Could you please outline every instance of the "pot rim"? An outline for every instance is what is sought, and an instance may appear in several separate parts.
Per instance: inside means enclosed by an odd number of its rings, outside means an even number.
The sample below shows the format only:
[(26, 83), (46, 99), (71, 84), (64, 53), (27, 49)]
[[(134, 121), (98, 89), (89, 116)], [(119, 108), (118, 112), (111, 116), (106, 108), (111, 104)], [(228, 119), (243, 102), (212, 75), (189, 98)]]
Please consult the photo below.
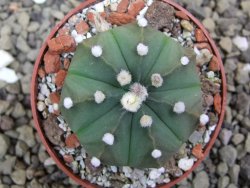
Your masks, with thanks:
[[(98, 187), (98, 186), (90, 183), (89, 181), (81, 179), (78, 175), (74, 174), (72, 171), (65, 163), (57, 154), (51, 146), (50, 142), (47, 139), (41, 126), (42, 126), (41, 120), (39, 116), (38, 112), (36, 108), (37, 98), (37, 85), (38, 69), (44, 55), (48, 48), (47, 41), (54, 37), (57, 32), (67, 21), (71, 16), (77, 13), (86, 7), (87, 7), (97, 2), (94, 0), (87, 0), (82, 3), (67, 14), (51, 31), (41, 48), (38, 56), (36, 60), (32, 75), (31, 88), (31, 106), (34, 123), (39, 136), (48, 153), (53, 159), (56, 163), (59, 168), (71, 178), (81, 185), (81, 186), (89, 188)], [(158, 186), (162, 188), (167, 188), (171, 187), (175, 185), (184, 179), (193, 171), (197, 168), (200, 164), (208, 155), (210, 150), (214, 144), (215, 141), (218, 136), (220, 130), (223, 122), (225, 112), (226, 102), (226, 90), (227, 92), (226, 83), (226, 79), (222, 61), (219, 51), (216, 46), (214, 42), (210, 36), (205, 28), (198, 19), (197, 19), (187, 10), (171, 0), (161, 0), (166, 3), (172, 6), (177, 10), (181, 11), (187, 15), (193, 23), (194, 22), (197, 26), (197, 27), (201, 29), (207, 38), (210, 45), (215, 56), (218, 58), (219, 62), (221, 76), (222, 82), (222, 94), (221, 92), (222, 100), (222, 107), (221, 112), (219, 116), (219, 120), (217, 125), (211, 136), (209, 141), (205, 147), (204, 152), (204, 156), (196, 161), (192, 168), (184, 173), (183, 175), (166, 184)]]

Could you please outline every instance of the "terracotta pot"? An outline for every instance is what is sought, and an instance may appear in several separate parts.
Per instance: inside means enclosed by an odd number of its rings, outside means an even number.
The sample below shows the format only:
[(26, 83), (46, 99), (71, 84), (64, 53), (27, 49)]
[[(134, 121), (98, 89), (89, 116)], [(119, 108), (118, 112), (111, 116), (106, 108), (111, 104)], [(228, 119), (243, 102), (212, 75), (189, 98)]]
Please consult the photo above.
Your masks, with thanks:
[[(64, 161), (60, 158), (54, 150), (52, 146), (45, 136), (42, 126), (41, 119), (39, 113), (36, 108), (38, 88), (37, 86), (38, 70), (39, 66), (41, 63), (44, 55), (48, 48), (47, 41), (55, 36), (59, 28), (63, 26), (71, 16), (79, 12), (86, 7), (87, 7), (96, 2), (95, 0), (87, 0), (67, 14), (61, 22), (53, 28), (47, 39), (41, 48), (40, 52), (35, 63), (32, 79), (31, 88), (31, 104), (33, 117), (35, 125), (42, 142), (45, 146), (50, 156), (53, 158), (57, 165), (62, 171), (79, 184), (84, 187), (90, 188), (93, 187), (98, 187), (85, 180), (82, 180), (79, 176), (75, 175), (70, 168), (66, 166)], [(186, 172), (180, 177), (164, 185), (159, 186), (166, 188), (171, 187), (178, 183), (184, 179), (205, 159), (214, 143), (219, 133), (224, 117), (226, 102), (226, 81), (225, 74), (220, 54), (215, 44), (202, 24), (190, 13), (185, 9), (171, 0), (162, 0), (165, 2), (173, 6), (177, 10), (181, 11), (190, 18), (190, 20), (194, 22), (203, 32), (207, 38), (213, 52), (217, 57), (219, 61), (220, 70), (222, 81), (222, 108), (218, 124), (216, 128), (212, 134), (209, 142), (204, 149), (204, 156), (200, 159), (196, 161), (194, 165), (190, 170)]]

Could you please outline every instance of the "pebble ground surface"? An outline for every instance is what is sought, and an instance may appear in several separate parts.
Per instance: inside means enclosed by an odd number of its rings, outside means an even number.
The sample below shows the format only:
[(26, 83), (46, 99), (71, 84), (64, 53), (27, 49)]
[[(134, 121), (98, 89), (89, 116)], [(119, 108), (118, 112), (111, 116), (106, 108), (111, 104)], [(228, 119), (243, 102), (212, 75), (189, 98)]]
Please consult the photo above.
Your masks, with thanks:
[[(13, 84), (6, 84), (0, 80), (0, 188), (50, 188), (79, 187), (60, 170), (56, 166), (43, 147), (34, 128), (30, 107), (30, 99), (29, 90), (32, 71), (35, 60), (42, 43), (52, 28), (69, 10), (78, 5), (81, 1), (75, 0), (62, 1), (56, 0), (48, 0), (42, 4), (38, 4), (31, 0), (0, 0), (0, 50), (4, 50), (8, 52), (13, 56), (15, 60), (9, 67), (13, 69), (17, 74), (19, 81)], [(184, 188), (188, 187), (201, 188), (215, 187), (222, 188), (247, 188), (250, 183), (250, 79), (249, 75), (250, 71), (250, 47), (248, 47), (250, 42), (250, 0), (176, 0), (202, 21), (202, 22), (209, 31), (219, 48), (222, 55), (228, 82), (228, 97), (226, 111), (226, 117), (218, 139), (206, 160), (185, 180), (175, 187)]]

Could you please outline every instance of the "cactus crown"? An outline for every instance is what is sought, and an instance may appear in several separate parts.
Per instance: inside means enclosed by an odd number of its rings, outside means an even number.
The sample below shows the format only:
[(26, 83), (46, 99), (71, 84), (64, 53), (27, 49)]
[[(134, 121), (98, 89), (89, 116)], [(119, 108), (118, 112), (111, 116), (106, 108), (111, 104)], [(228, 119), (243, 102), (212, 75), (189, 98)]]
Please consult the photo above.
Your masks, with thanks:
[[(121, 166), (128, 166), (140, 168), (147, 168), (164, 166), (169, 159), (175, 154), (195, 129), (198, 123), (201, 110), (201, 95), (200, 82), (195, 67), (193, 51), (183, 47), (176, 41), (160, 32), (148, 27), (140, 28), (135, 22), (99, 34), (91, 39), (86, 40), (78, 46), (70, 67), (63, 87), (61, 96), (60, 109), (70, 127), (77, 135), (81, 143), (85, 148), (89, 155), (100, 160), (102, 164)], [(65, 107), (64, 102), (70, 98), (73, 104)], [(182, 58), (186, 59), (184, 64)]]

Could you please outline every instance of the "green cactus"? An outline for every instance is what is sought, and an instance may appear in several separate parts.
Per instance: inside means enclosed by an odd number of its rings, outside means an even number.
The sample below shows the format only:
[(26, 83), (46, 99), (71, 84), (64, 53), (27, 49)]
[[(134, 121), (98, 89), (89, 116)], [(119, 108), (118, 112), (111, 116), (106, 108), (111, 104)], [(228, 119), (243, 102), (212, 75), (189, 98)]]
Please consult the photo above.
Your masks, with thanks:
[(199, 78), (196, 72), (194, 50), (184, 48), (176, 41), (160, 32), (148, 27), (140, 28), (135, 22), (99, 34), (92, 38), (86, 40), (78, 46), (70, 67), (62, 90), (60, 108), (62, 114), (71, 128), (76, 134), (89, 155), (100, 160), (102, 164), (121, 166), (129, 166), (139, 168), (163, 167), (169, 159), (176, 153), (193, 132), (198, 124), (201, 111), (201, 91)]

